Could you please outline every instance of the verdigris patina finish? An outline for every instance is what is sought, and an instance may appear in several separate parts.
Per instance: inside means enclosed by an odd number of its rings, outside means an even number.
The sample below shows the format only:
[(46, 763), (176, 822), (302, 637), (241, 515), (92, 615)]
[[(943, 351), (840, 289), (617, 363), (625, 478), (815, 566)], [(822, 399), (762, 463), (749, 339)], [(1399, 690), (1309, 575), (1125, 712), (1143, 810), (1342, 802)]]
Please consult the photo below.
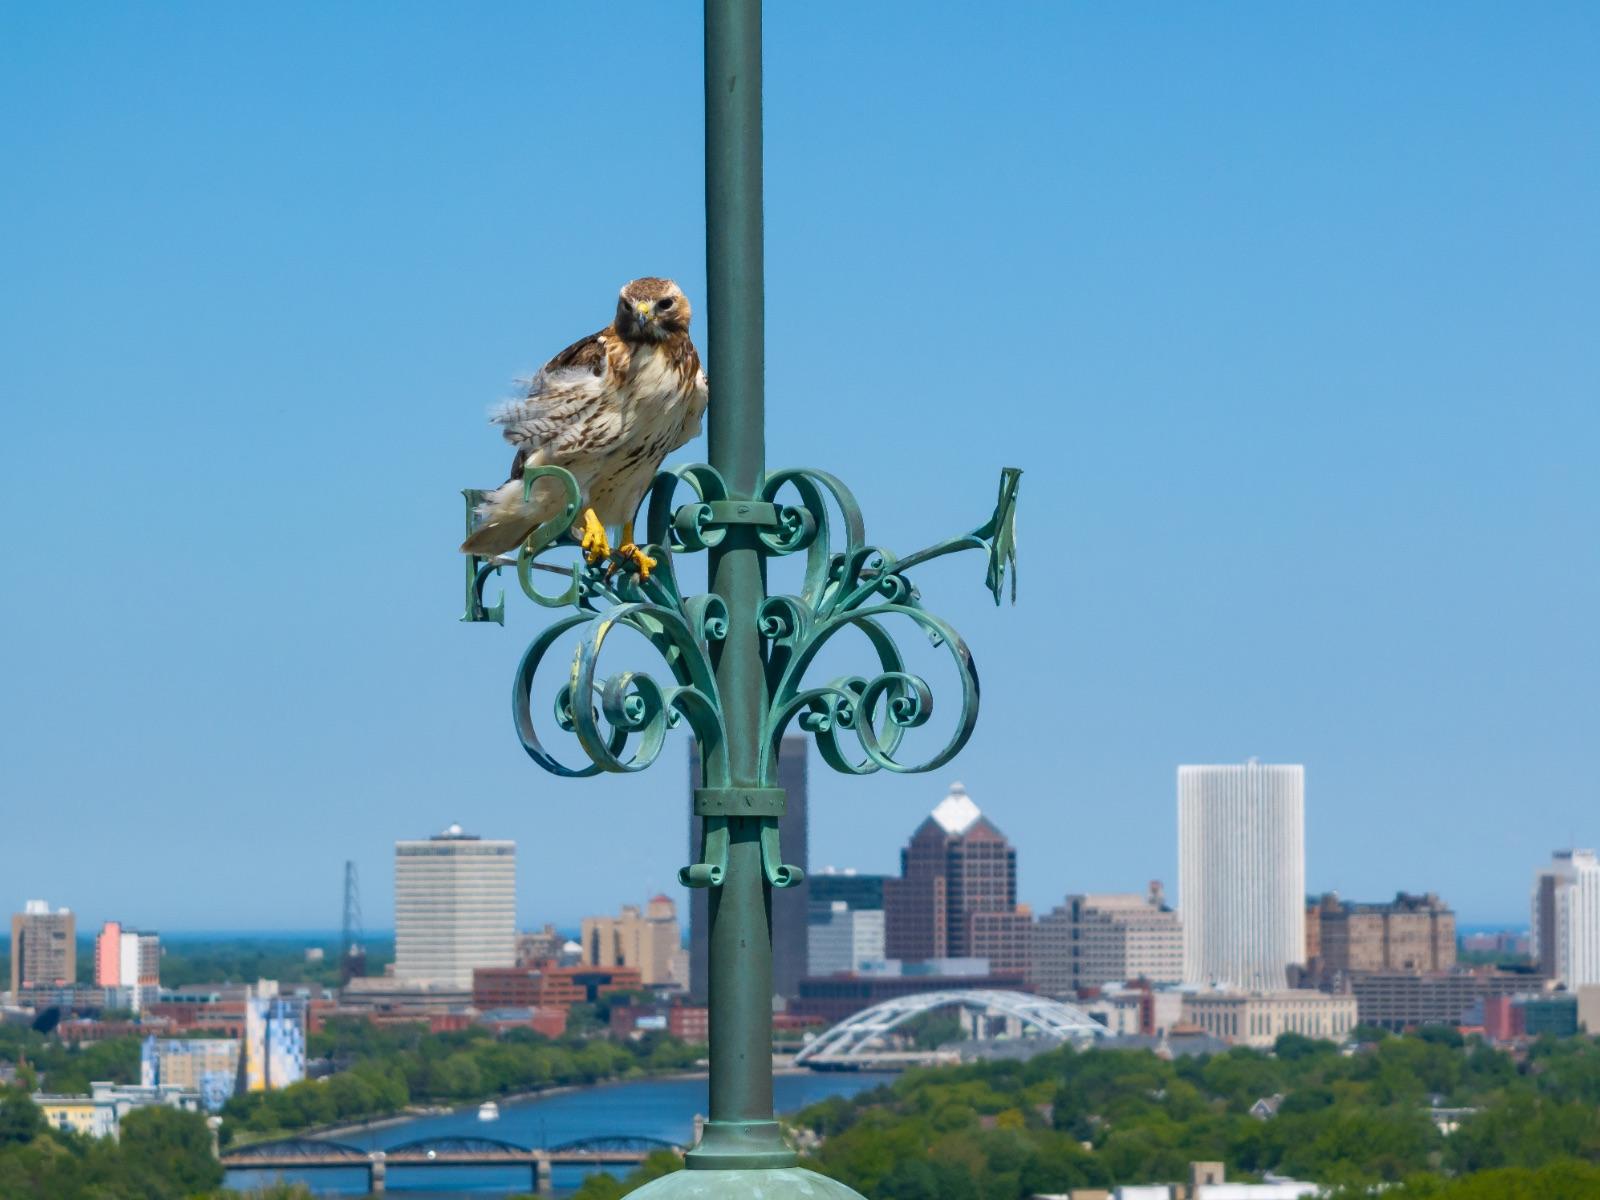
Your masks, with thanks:
[[(985, 555), (985, 582), (997, 602), (1015, 579), (1015, 512), (1020, 470), (1002, 470), (993, 515), (971, 531), (901, 557), (869, 543), (855, 498), (839, 478), (806, 468), (766, 471), (764, 442), (761, 79), (761, 12), (758, 0), (705, 0), (706, 160), (709, 349), (713, 383), (708, 419), (711, 462), (661, 472), (645, 500), (646, 554), (657, 562), (647, 578), (604, 562), (556, 566), (540, 556), (570, 541), (583, 501), (575, 477), (559, 467), (528, 467), (524, 487), (550, 476), (566, 489), (566, 509), (531, 533), (513, 560), (468, 558), (466, 620), (504, 623), (504, 596), (486, 606), (483, 591), (491, 576), (514, 566), (522, 591), (537, 604), (566, 611), (533, 639), (516, 672), (511, 708), (525, 751), (548, 772), (567, 777), (642, 770), (658, 758), (670, 729), (685, 724), (699, 746), (705, 785), (693, 797), (704, 835), (701, 859), (679, 872), (685, 886), (709, 888), (710, 1118), (685, 1165), (725, 1173), (716, 1179), (668, 1176), (637, 1194), (714, 1188), (722, 1194), (853, 1195), (847, 1188), (797, 1167), (771, 1110), (771, 892), (800, 882), (801, 871), (783, 863), (777, 828), (786, 798), (777, 784), (777, 758), (784, 733), (795, 727), (813, 737), (825, 763), (846, 774), (932, 770), (950, 761), (966, 743), (977, 719), (980, 682), (970, 653), (957, 631), (924, 607), (909, 571), (939, 557), (973, 549)], [(890, 629), (895, 619), (909, 623), (950, 657), (961, 692), (959, 714), (942, 745), (913, 762), (900, 758), (905, 733), (928, 723), (935, 699), (927, 682), (910, 669)], [(819, 654), (847, 629), (864, 635), (874, 663), (865, 673), (816, 681), (808, 678)], [(643, 636), (660, 658), (660, 674), (600, 668), (608, 638), (621, 627)], [(535, 703), (551, 704), (557, 727), (577, 740), (578, 757), (560, 759), (534, 729)], [(767, 562), (801, 554), (805, 575), (798, 593), (767, 594)], [(541, 692), (535, 681), (547, 655), (577, 639), (564, 683)], [(691, 555), (706, 555), (707, 591), (686, 594), (680, 572)], [(482, 492), (465, 493), (469, 534)], [(554, 573), (560, 583), (542, 592), (537, 581)]]

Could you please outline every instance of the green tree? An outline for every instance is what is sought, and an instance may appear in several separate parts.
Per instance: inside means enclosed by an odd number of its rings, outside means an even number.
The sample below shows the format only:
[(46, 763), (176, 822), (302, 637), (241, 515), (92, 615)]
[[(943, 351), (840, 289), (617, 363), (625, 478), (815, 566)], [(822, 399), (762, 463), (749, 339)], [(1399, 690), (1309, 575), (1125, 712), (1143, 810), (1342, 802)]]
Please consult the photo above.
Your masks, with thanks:
[(0, 1093), (0, 1147), (30, 1142), (46, 1129), (46, 1124), (42, 1113), (25, 1092), (8, 1090)]
[(154, 1105), (133, 1110), (120, 1120), (120, 1153), (127, 1166), (135, 1172), (143, 1171), (167, 1182), (177, 1194), (185, 1196), (220, 1186), (223, 1179), (223, 1169), (212, 1153), (211, 1136), (203, 1114)]

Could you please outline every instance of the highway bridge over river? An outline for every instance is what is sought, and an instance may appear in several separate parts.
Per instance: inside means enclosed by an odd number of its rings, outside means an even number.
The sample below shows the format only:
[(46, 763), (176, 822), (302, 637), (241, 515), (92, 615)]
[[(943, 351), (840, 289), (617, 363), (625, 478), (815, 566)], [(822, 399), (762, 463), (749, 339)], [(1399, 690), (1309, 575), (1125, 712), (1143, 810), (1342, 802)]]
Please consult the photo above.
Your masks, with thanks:
[(440, 1137), (409, 1142), (384, 1149), (369, 1150), (325, 1139), (297, 1138), (253, 1144), (223, 1153), (220, 1160), (226, 1170), (297, 1171), (325, 1168), (365, 1168), (368, 1173), (370, 1194), (384, 1194), (389, 1167), (449, 1167), (528, 1166), (537, 1194), (551, 1195), (552, 1166), (573, 1165), (592, 1167), (637, 1166), (650, 1154), (664, 1149), (682, 1156), (684, 1148), (659, 1139), (643, 1137), (603, 1137), (582, 1139), (547, 1148), (531, 1148), (483, 1137)]

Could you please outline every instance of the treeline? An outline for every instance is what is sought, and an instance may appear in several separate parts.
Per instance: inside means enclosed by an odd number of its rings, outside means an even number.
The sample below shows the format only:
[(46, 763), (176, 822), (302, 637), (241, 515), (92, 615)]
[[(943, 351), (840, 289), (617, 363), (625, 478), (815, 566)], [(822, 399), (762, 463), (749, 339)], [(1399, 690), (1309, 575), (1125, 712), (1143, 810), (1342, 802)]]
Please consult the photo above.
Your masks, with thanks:
[(687, 1069), (704, 1057), (705, 1048), (656, 1033), (626, 1044), (602, 1039), (552, 1041), (527, 1030), (513, 1030), (498, 1038), (479, 1026), (458, 1032), (431, 1034), (422, 1024), (381, 1027), (362, 1021), (337, 1021), (309, 1039), (308, 1054), (329, 1060), (338, 1069), (329, 1079), (304, 1081), (277, 1091), (249, 1093), (231, 1098), (224, 1109), (223, 1137), (230, 1139), (242, 1130), (257, 1134), (292, 1131), (315, 1125), (385, 1116), (415, 1103), (461, 1103), (555, 1086), (585, 1084), (637, 1074)]
[[(197, 984), (228, 982), (250, 982), (267, 978), (285, 984), (309, 984), (333, 987), (340, 983), (339, 944), (303, 938), (277, 937), (217, 940), (180, 936), (163, 943), (160, 972), (163, 987), (179, 988)], [(381, 975), (383, 965), (393, 959), (393, 939), (375, 939), (365, 944), (367, 973)], [(307, 960), (305, 951), (311, 948), (323, 948), (325, 957), (316, 961)]]
[(91, 1044), (69, 1045), (52, 1036), (37, 1032), (25, 1025), (0, 1023), (0, 1062), (17, 1066), (19, 1079), (30, 1089), (40, 1086), (51, 1092), (70, 1094), (87, 1094), (91, 1081), (110, 1081), (120, 1083), (138, 1083), (140, 1076), (140, 1040), (133, 1037), (113, 1039)]
[(161, 1107), (140, 1108), (125, 1115), (120, 1123), (120, 1139), (97, 1139), (49, 1128), (41, 1112), (24, 1090), (0, 1088), (0, 1196), (7, 1200), (314, 1200), (311, 1191), (302, 1185), (279, 1183), (246, 1193), (224, 1189), (224, 1170), (212, 1153), (210, 1131), (202, 1114)]
[(1420, 1177), (1377, 1193), (1367, 1188), (1345, 1190), (1334, 1195), (1329, 1200), (1397, 1200), (1593, 1200), (1600, 1195), (1600, 1167), (1577, 1160), (1559, 1160), (1538, 1168), (1505, 1168), (1486, 1171), (1456, 1179), (1445, 1179), (1435, 1176)]
[(120, 1122), (120, 1139), (96, 1139), (48, 1129), (40, 1111), (23, 1090), (0, 1091), (0, 1195), (7, 1200), (176, 1200), (209, 1194), (223, 1184), (223, 1170), (212, 1154), (210, 1132), (202, 1115), (158, 1106), (130, 1111)]
[[(886, 1087), (848, 1099), (830, 1099), (801, 1112), (796, 1124), (820, 1139), (812, 1165), (877, 1200), (1006, 1200), (1075, 1188), (1181, 1181), (1191, 1161), (1224, 1161), (1232, 1178), (1254, 1178), (1270, 1172), (1355, 1191), (1410, 1181), (1385, 1197), (1456, 1200), (1456, 1191), (1427, 1191), (1453, 1178), (1509, 1168), (1581, 1175), (1600, 1160), (1600, 1050), (1588, 1038), (1540, 1042), (1522, 1059), (1441, 1029), (1416, 1036), (1385, 1038), (1351, 1053), (1294, 1035), (1280, 1039), (1273, 1055), (1240, 1048), (1214, 1056), (1165, 1061), (1148, 1052), (1061, 1049), (1024, 1062), (996, 1062), (908, 1073)], [(1431, 1113), (1436, 1108), (1462, 1109), (1455, 1132), (1444, 1134)], [(1252, 1116), (1251, 1107), (1264, 1099), (1277, 1115)]]

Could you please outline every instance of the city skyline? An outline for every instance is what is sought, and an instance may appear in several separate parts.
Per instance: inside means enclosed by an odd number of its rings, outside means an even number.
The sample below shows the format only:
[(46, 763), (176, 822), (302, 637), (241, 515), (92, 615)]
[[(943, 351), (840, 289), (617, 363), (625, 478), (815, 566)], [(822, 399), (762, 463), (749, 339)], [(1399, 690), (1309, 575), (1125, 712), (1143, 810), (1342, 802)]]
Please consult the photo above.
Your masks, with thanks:
[[(1177, 762), (1302, 761), (1317, 783), (1307, 815), (1307, 888), (1369, 898), (1423, 885), (1451, 898), (1466, 921), (1523, 921), (1529, 868), (1562, 844), (1594, 844), (1593, 714), (1600, 708), (1600, 472), (1600, 347), (1591, 331), (1600, 258), (1593, 6), (1257, 10), (1247, 22), (1196, 9), (1066, 6), (943, 13), (888, 2), (857, 14), (847, 37), (826, 10), (772, 5), (766, 15), (768, 420), (771, 465), (813, 464), (853, 481), (873, 540), (900, 550), (977, 521), (993, 506), (996, 464), (1022, 467), (1019, 604), (995, 610), (969, 563), (936, 564), (919, 583), (970, 644), (985, 684), (982, 716), (962, 757), (931, 779), (813, 779), (811, 860), (892, 871), (898, 839), (955, 777), (983, 799), (1024, 854), (1018, 898), (1041, 911), (1069, 892), (1126, 891), (1175, 874), (1169, 775)], [(0, 489), (7, 538), (0, 763), (13, 905), (31, 896), (153, 929), (336, 924), (342, 861), (356, 859), (374, 912), (388, 909), (384, 844), (459, 821), (526, 847), (519, 912), (567, 921), (614, 906), (612, 874), (638, 895), (671, 890), (685, 842), (678, 746), (641, 776), (563, 781), (532, 768), (508, 729), (508, 666), (546, 617), (512, 605), (506, 628), (460, 626), (461, 487), (498, 483), (508, 459), (483, 416), (517, 376), (608, 319), (619, 284), (646, 272), (673, 276), (705, 315), (699, 27), (671, 8), (642, 9), (607, 73), (557, 54), (529, 81), (513, 48), (588, 41), (585, 8), (484, 4), (469, 23), (429, 9), (296, 8), (263, 23), (227, 6), (92, 7), (92, 19), (12, 5), (0, 20), (0, 145), (19, 183), (0, 195), (10, 286), (0, 300), (9, 426)], [(923, 332), (887, 366), (877, 336), (910, 298), (952, 314), (937, 339), (998, 354), (1024, 330), (1049, 349), (1001, 399), (975, 399), (970, 362), (931, 352)], [(549, 162), (588, 160), (592, 129), (637, 122), (636, 100), (612, 79), (657, 77), (658, 136), (580, 199), (545, 186)], [(818, 61), (851, 86), (815, 88)], [(936, 677), (934, 725), (953, 711)]]
[[(532, 906), (526, 905), (519, 890), (514, 903), (514, 924), (518, 931), (531, 930), (540, 923), (549, 923), (576, 937), (589, 918), (604, 917), (618, 907), (638, 901), (626, 883), (619, 883), (619, 893), (593, 907), (567, 914), (550, 906), (548, 897), (535, 892)], [(268, 937), (274, 934), (292, 934), (308, 936), (337, 935), (336, 926), (308, 924), (299, 926), (269, 926), (247, 925), (229, 926), (187, 925), (165, 926), (165, 935), (180, 939), (201, 934), (228, 933), (257, 934)], [(892, 880), (905, 867), (907, 846), (902, 843), (894, 853), (894, 863), (882, 870), (867, 869), (853, 862), (828, 862), (811, 867), (808, 882), (821, 875), (825, 878), (871, 877), (882, 885), (883, 877)], [(1526, 894), (1523, 900), (1523, 913), (1505, 918), (1462, 918), (1456, 927), (1462, 934), (1477, 930), (1532, 930), (1538, 921), (1538, 889), (1534, 893), (1534, 915), (1531, 921)], [(951, 781), (945, 796), (915, 827), (922, 829), (957, 804), (970, 807), (958, 811), (958, 817), (978, 819), (983, 816), (960, 781)], [(1362, 904), (1384, 904), (1384, 891), (1368, 896), (1336, 888), (1320, 890), (1306, 882), (1304, 897), (1308, 905), (1333, 899)], [(663, 893), (684, 909), (685, 947), (690, 947), (691, 903), (694, 893), (673, 882)], [(1031, 909), (1034, 920), (1039, 920), (1057, 906), (1062, 896), (1083, 898), (1086, 891), (1070, 886), (1056, 898), (1056, 904), (1036, 906), (1021, 900), (1022, 908)], [(1144, 881), (1146, 892), (1158, 885), (1169, 885), (1173, 894), (1173, 911), (1182, 912), (1177, 900), (1181, 876), (1175, 869), (1170, 878), (1151, 877)], [(51, 909), (50, 902), (30, 898), (27, 905), (46, 904), (46, 910), (69, 916), (75, 922), (91, 922), (79, 908), (65, 904)], [(423, 840), (437, 843), (440, 838), (466, 837), (471, 843), (483, 839), (481, 834), (466, 834), (454, 821), (441, 832)], [(368, 939), (396, 936), (395, 923), (378, 921), (365, 928)], [(1257, 764), (1253, 757), (1245, 763), (1208, 768), (1179, 765), (1179, 782), (1184, 771), (1227, 770), (1246, 770)], [(1124, 888), (1104, 888), (1098, 893), (1089, 893), (1091, 899), (1098, 894), (1127, 897), (1140, 892), (1138, 886), (1129, 885)], [(84, 925), (78, 928), (77, 943), (94, 945), (94, 933)], [(378, 890), (365, 892), (368, 907), (378, 904), (378, 912), (382, 912), (384, 900)], [(390, 862), (395, 862), (393, 849), (401, 845), (423, 845), (414, 838), (399, 838), (390, 845)], [(805, 925), (807, 905), (803, 901), (792, 916), (794, 922)], [(491, 844), (508, 847), (514, 853), (516, 838), (489, 838)], [(1013, 868), (1020, 879), (1029, 854), (1016, 854), (1016, 864)], [(1303, 802), (1304, 782), (1299, 782), (1298, 788), (1301, 793), (1301, 821), (1303, 825), (1310, 806)], [(1173, 827), (1174, 846), (1181, 837), (1182, 816), (1179, 812), (1179, 820)], [(1574, 853), (1591, 855), (1593, 851), (1570, 851), (1557, 848), (1549, 852), (1558, 856)], [(805, 769), (790, 765), (794, 779), (805, 779)], [(1400, 880), (1397, 885), (1389, 886), (1390, 891), (1416, 884), (1416, 880)], [(21, 914), (23, 901), (15, 901), (13, 907)], [(797, 946), (804, 947), (806, 938), (797, 938)], [(691, 759), (690, 785), (694, 782), (693, 763)], [(645, 885), (645, 891), (659, 891), (649, 885)], [(104, 918), (104, 922), (115, 924), (113, 918)], [(101, 923), (102, 918), (93, 918), (94, 925)], [(1548, 874), (1539, 868), (1535, 874)], [(797, 745), (801, 739), (789, 739)], [(1298, 766), (1284, 770), (1302, 770)], [(392, 895), (388, 907), (392, 913)], [(1263, 770), (1274, 770), (1270, 764)], [(1538, 945), (1533, 955), (1538, 958)], [(803, 958), (803, 948), (798, 957)]]
[[(551, 895), (539, 891), (536, 881), (526, 883), (528, 873), (518, 873), (515, 919), (519, 931), (551, 921), (565, 932), (577, 933), (585, 918), (608, 912), (635, 899), (635, 894), (666, 892), (684, 909), (686, 938), (691, 922), (693, 891), (681, 887), (674, 878), (661, 885), (646, 881), (630, 892), (624, 883), (615, 896), (608, 893), (591, 905), (549, 903)], [(1167, 873), (1149, 872), (1138, 878), (1108, 881), (1100, 887), (1079, 886), (1075, 879), (1064, 879), (1051, 896), (1051, 884), (1038, 882), (1041, 873), (1029, 867), (1039, 848), (1019, 844), (1017, 871), (1019, 902), (1031, 908), (1036, 918), (1051, 911), (1065, 895), (1089, 893), (1131, 893), (1141, 891), (1152, 880), (1167, 884), (1176, 901), (1178, 890), (1178, 825), (1172, 824), (1171, 867)], [(323, 922), (312, 921), (301, 924), (219, 924), (168, 922), (161, 925), (162, 934), (179, 936), (210, 933), (287, 934), (319, 935), (337, 931), (337, 894)], [(383, 884), (393, 877), (394, 844), (403, 837), (385, 842), (386, 851), (375, 876), (362, 865), (362, 902), (371, 913), (390, 913), (390, 920), (369, 921), (367, 936), (394, 935), (393, 889)], [(811, 871), (836, 870), (894, 877), (900, 871), (904, 838), (867, 850), (857, 841), (853, 843), (854, 859), (826, 860), (813, 856)], [(1427, 885), (1428, 863), (1419, 863), (1410, 876), (1377, 885), (1370, 894), (1335, 885), (1323, 887), (1314, 882), (1309, 866), (1316, 850), (1307, 833), (1305, 891), (1308, 902), (1329, 893), (1356, 902), (1376, 902), (1398, 889)], [(1514, 862), (1507, 870), (1525, 880), (1519, 906), (1508, 913), (1467, 913), (1451, 898), (1462, 930), (1527, 930), (1531, 926), (1525, 881), (1530, 864)], [(80, 923), (78, 941), (92, 940), (92, 932), (84, 931), (116, 919), (63, 903), (51, 892), (48, 903), (70, 913)], [(138, 896), (114, 902), (112, 913), (141, 905)], [(1559, 839), (1538, 857), (1543, 860), (1567, 848)], [(1309, 829), (1317, 801), (1305, 803), (1304, 822)], [(19, 895), (9, 906), (20, 912), (25, 900)], [(961, 781), (953, 779), (943, 787), (966, 790)], [(925, 804), (919, 816), (924, 820), (936, 802)], [(929, 781), (929, 798), (940, 790)], [(1023, 888), (1023, 880), (1031, 875), (1032, 888)], [(676, 855), (661, 855), (663, 863), (675, 859)], [(440, 808), (441, 812), (455, 811), (453, 805)], [(1031, 899), (1035, 890), (1043, 894), (1039, 900)], [(515, 842), (519, 839), (509, 835), (500, 840)], [(940, 778), (936, 773), (925, 778), (930, 781)], [(912, 828), (920, 823), (914, 815)]]

